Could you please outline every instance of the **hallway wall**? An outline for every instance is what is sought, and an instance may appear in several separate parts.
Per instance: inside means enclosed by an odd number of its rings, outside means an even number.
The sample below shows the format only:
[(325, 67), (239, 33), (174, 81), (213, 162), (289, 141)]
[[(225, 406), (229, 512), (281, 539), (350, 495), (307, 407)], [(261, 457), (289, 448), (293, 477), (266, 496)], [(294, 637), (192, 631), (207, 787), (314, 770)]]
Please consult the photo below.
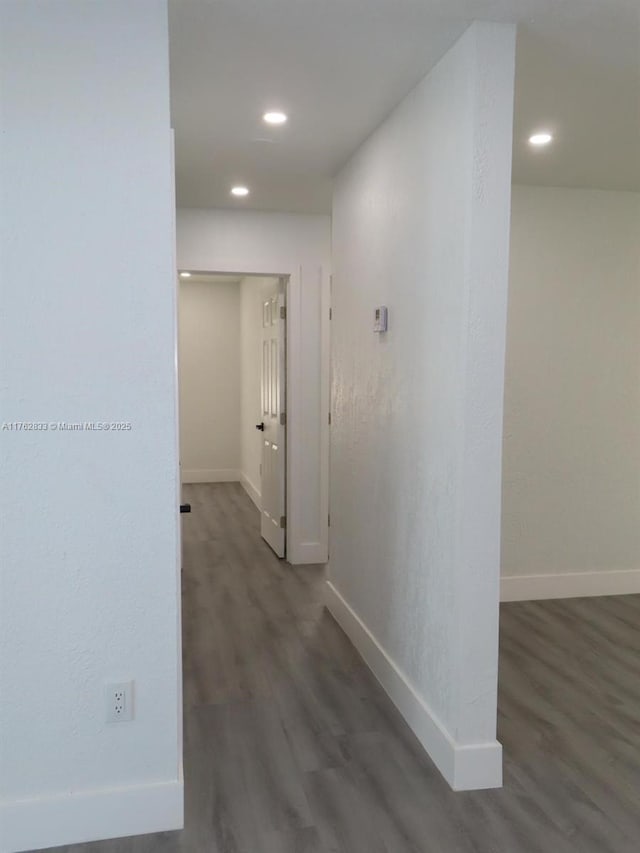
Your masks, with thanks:
[[(336, 180), (333, 211), (333, 415), (331, 457), (331, 545), (329, 606), (384, 685), (450, 784), (457, 788), (491, 787), (501, 784), (501, 749), (496, 739), (502, 406), (507, 285), (515, 32), (511, 26), (474, 24), (358, 151)], [(373, 333), (374, 307), (388, 305), (389, 331)]]
[(236, 481), (240, 479), (241, 453), (240, 430), (241, 424), (240, 291), (239, 281), (199, 281), (182, 279), (179, 285), (179, 378), (180, 400), (180, 439), (182, 478), (183, 483)]
[(502, 556), (503, 599), (640, 592), (640, 237), (640, 194), (634, 193), (514, 186), (505, 393), (504, 465)]
[[(2, 421), (43, 424), (48, 428), (1, 432), (0, 506), (0, 849), (14, 851), (176, 828), (182, 825), (178, 488), (176, 413), (174, 207), (169, 102), (167, 8), (161, 0), (93, 2), (23, 0), (0, 4), (0, 404)], [(106, 684), (134, 679), (134, 721), (106, 723)], [(67, 430), (57, 424), (128, 423), (131, 428)]]

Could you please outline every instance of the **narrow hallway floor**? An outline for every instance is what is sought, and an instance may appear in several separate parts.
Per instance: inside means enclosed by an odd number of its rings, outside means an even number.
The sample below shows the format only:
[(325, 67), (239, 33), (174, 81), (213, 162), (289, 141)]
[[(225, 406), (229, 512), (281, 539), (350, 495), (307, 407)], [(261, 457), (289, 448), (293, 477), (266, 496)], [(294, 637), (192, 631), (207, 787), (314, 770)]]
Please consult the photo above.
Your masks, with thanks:
[(184, 499), (192, 502), (192, 515), (183, 517), (183, 600), (185, 748), (185, 831), (59, 848), (63, 853), (637, 853), (640, 843), (640, 596), (503, 605), (501, 618), (500, 738), (505, 750), (505, 788), (495, 791), (452, 793), (337, 624), (322, 606), (324, 577), (323, 567), (292, 567), (276, 558), (259, 536), (259, 514), (239, 484), (204, 484), (184, 487)]

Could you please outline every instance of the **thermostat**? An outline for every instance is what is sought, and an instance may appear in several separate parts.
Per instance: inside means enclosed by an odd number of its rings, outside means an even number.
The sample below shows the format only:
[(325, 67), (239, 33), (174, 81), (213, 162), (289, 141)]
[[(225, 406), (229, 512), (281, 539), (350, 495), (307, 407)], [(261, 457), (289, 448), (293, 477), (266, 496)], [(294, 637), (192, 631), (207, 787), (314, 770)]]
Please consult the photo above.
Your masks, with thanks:
[(385, 306), (375, 307), (374, 324), (374, 332), (387, 332), (387, 307)]

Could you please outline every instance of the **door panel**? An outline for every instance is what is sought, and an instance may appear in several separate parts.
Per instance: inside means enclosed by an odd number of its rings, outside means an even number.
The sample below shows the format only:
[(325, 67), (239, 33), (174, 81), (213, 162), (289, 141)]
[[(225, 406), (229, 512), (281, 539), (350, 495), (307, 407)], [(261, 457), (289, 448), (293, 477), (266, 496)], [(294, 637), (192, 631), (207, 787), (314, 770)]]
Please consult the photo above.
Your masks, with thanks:
[(273, 292), (265, 295), (263, 303), (262, 354), (262, 408), (264, 427), (262, 437), (262, 507), (261, 532), (263, 537), (279, 557), (285, 557), (285, 508), (286, 504), (285, 487), (285, 464), (286, 460), (285, 437), (286, 428), (281, 417), (285, 411), (285, 320), (282, 315), (285, 302), (283, 283), (276, 280), (273, 284)]

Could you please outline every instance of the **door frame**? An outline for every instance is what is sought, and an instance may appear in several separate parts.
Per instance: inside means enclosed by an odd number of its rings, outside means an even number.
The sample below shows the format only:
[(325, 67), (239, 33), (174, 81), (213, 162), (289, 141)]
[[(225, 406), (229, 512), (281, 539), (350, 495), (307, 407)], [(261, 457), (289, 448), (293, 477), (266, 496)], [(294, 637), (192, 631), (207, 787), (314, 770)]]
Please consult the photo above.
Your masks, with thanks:
[(296, 414), (305, 399), (305, 377), (301, 365), (304, 350), (303, 343), (302, 269), (300, 263), (286, 263), (277, 268), (235, 260), (227, 261), (206, 268), (192, 265), (180, 265), (177, 271), (189, 271), (195, 274), (214, 275), (218, 274), (242, 277), (279, 277), (285, 280), (286, 311), (285, 326), (286, 350), (286, 408), (287, 422), (285, 472), (286, 512), (286, 561), (292, 564), (326, 563), (328, 559), (330, 372), (330, 333), (329, 318), (330, 298), (328, 270), (317, 268), (320, 318), (319, 328), (320, 336), (320, 395), (319, 429), (320, 435), (320, 456), (318, 492), (320, 511), (327, 522), (323, 540), (318, 543), (305, 541), (302, 519), (299, 510), (302, 497), (309, 488), (300, 462), (305, 450), (304, 431), (298, 428)]

